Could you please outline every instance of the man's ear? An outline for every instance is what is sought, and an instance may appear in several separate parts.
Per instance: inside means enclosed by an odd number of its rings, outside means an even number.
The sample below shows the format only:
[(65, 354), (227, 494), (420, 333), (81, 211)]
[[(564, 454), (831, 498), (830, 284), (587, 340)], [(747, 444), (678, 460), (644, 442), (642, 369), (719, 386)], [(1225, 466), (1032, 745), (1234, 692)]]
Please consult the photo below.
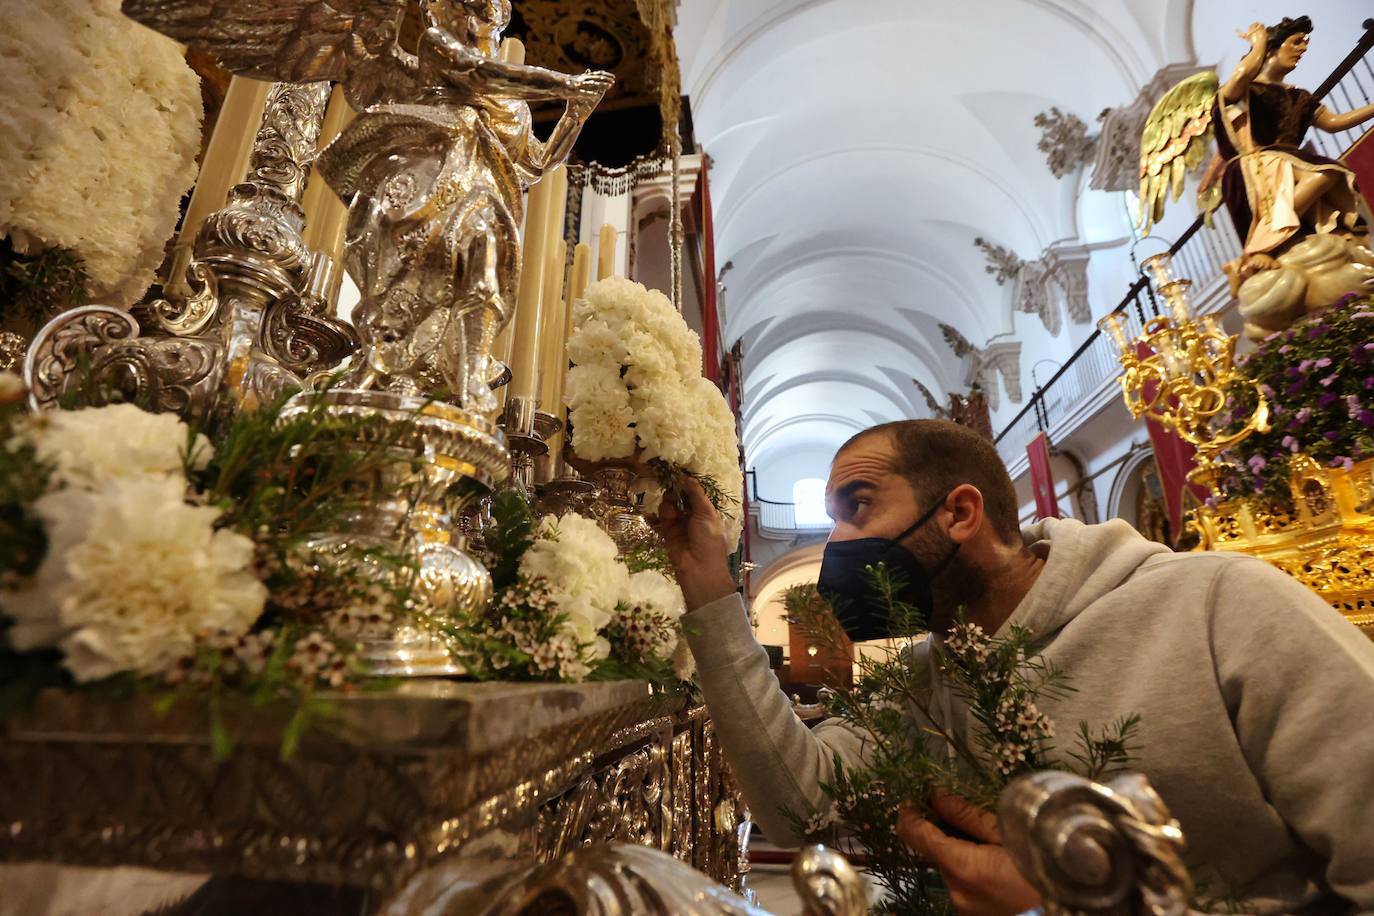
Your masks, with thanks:
[(964, 483), (957, 486), (946, 496), (945, 507), (951, 514), (949, 537), (957, 544), (962, 544), (976, 536), (981, 529), (985, 521), (983, 497), (981, 491), (971, 484)]

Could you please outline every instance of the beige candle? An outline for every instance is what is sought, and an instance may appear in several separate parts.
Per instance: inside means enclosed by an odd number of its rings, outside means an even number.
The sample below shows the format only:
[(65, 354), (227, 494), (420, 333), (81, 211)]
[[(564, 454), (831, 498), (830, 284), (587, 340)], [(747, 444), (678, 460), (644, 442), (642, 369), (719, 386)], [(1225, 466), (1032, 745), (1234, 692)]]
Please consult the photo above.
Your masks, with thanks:
[(556, 374), (554, 383), (549, 392), (544, 409), (561, 420), (566, 417), (566, 408), (563, 402), (568, 362), (566, 342), (574, 329), (574, 303), (584, 292), (589, 280), (591, 246), (581, 242), (575, 247), (573, 261), (566, 298), (562, 310), (561, 345), (556, 351), (557, 365), (563, 370)]
[(541, 336), (539, 399), (540, 409), (555, 416), (559, 415), (558, 407), (562, 394), (562, 379), (566, 371), (567, 363), (565, 344), (565, 310), (563, 295), (567, 242), (560, 238), (551, 248), (545, 271), (544, 284), (545, 289), (542, 312), (546, 320)]
[[(313, 171), (308, 179), (301, 206), (305, 214), (304, 241), (313, 251), (326, 254), (337, 263), (342, 257), (347, 219), (347, 206), (333, 191), (321, 175)], [(333, 88), (322, 124), (317, 149), (324, 149), (352, 121), (356, 114), (345, 97), (341, 86), (337, 85)]]
[(544, 180), (549, 183), (546, 237), (546, 255), (550, 252), (556, 241), (564, 238), (564, 225), (566, 213), (567, 191), (568, 183), (566, 166), (560, 165), (546, 173)]
[(590, 279), (591, 257), (591, 246), (586, 243), (579, 243), (575, 248), (567, 300), (567, 310), (568, 318), (565, 323), (565, 336), (571, 334), (573, 327), (571, 316), (574, 303), (583, 296)]
[(525, 48), (522, 42), (516, 38), (505, 38), (501, 43), (498, 56), (501, 61), (519, 66), (524, 64), (525, 54)]
[[(493, 346), (493, 357), (509, 366), (512, 359), (515, 325), (515, 316), (513, 311), (510, 318), (497, 336)], [(502, 62), (520, 65), (524, 63), (525, 49), (523, 44), (519, 39), (505, 38), (500, 45), (499, 58)], [(500, 395), (503, 399), (510, 389), (502, 388)], [(514, 303), (507, 303), (508, 307), (514, 307)]]
[(204, 152), (197, 180), (175, 244), (175, 254), (169, 279), (171, 288), (181, 288), (196, 236), (205, 218), (226, 205), (229, 190), (244, 179), (256, 134), (259, 128), (271, 83), (235, 75), (230, 82), (209, 142)]
[(531, 400), (537, 395), (537, 364), (543, 278), (546, 261), (545, 257), (549, 182), (546, 177), (529, 188), (523, 254), (523, 262), (513, 323), (510, 364), (513, 375), (508, 396)]
[(541, 298), (536, 390), (539, 396), (540, 408), (548, 412), (553, 412), (549, 386), (557, 373), (555, 353), (561, 354), (563, 349), (563, 313), (562, 298), (565, 273), (566, 243), (563, 238), (563, 227), (566, 210), (567, 182), (566, 166), (560, 165), (548, 172), (542, 181), (548, 185), (546, 220), (544, 243), (544, 268), (541, 286)]
[(599, 234), (597, 258), (598, 262), (597, 279), (601, 280), (612, 276), (614, 272), (618, 233), (614, 225), (608, 223), (601, 227)]

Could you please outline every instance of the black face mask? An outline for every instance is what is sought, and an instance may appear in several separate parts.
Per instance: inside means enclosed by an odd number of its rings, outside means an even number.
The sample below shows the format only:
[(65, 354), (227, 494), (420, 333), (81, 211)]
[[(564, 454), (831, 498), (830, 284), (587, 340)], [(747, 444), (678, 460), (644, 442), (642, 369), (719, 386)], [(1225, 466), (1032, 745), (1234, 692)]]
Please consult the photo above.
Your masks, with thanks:
[(875, 588), (868, 568), (882, 563), (897, 585), (896, 599), (916, 607), (928, 622), (932, 609), (932, 580), (951, 561), (958, 546), (936, 570), (928, 571), (901, 542), (931, 519), (944, 503), (944, 497), (895, 538), (870, 537), (829, 543), (825, 546), (818, 584), (819, 593), (831, 604), (850, 638), (855, 642), (892, 636), (887, 598)]

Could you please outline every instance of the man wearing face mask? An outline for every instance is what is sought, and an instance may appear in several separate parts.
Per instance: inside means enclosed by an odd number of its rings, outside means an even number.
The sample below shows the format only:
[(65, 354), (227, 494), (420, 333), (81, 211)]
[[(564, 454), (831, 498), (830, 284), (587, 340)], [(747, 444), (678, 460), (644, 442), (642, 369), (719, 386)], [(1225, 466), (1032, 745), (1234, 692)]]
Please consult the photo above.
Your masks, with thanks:
[[(992, 634), (1014, 623), (1032, 631), (1034, 648), (1067, 674), (1075, 692), (1040, 704), (1066, 733), (1083, 721), (1096, 730), (1132, 712), (1142, 716), (1133, 759), (1184, 826), (1191, 864), (1257, 911), (1374, 909), (1374, 645), (1308, 589), (1262, 561), (1217, 553), (1177, 554), (1142, 537), (1121, 520), (1091, 526), (1072, 520), (1046, 520), (1021, 533), (1013, 486), (992, 444), (964, 427), (941, 421), (909, 421), (876, 427), (854, 437), (835, 455), (826, 492), (834, 527), (818, 582), (832, 602), (847, 610), (846, 625), (855, 640), (884, 635), (884, 602), (869, 589), (864, 567), (882, 561), (908, 579), (904, 599), (925, 609), (937, 640), (959, 611)], [(757, 822), (776, 842), (796, 841), (781, 810), (820, 810), (836, 754), (850, 766), (862, 766), (864, 735), (836, 719), (810, 730), (796, 718), (774, 679), (728, 572), (721, 522), (700, 490), (693, 488), (686, 513), (665, 504), (656, 525), (666, 542), (690, 611), (685, 620), (701, 686), (726, 753)], [(900, 834), (941, 868), (961, 913), (1017, 913), (1037, 900), (998, 843), (995, 821), (950, 799), (936, 799), (942, 825), (903, 815)], [(945, 729), (967, 732), (967, 708), (943, 683), (924, 642), (911, 653), (912, 664), (930, 669), (933, 708)]]

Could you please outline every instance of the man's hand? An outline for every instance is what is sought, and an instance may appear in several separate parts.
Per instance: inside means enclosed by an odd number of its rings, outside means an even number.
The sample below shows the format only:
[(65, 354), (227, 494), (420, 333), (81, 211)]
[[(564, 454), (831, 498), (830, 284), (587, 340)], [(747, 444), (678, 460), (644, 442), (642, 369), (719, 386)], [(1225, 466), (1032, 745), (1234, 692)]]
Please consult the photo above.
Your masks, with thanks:
[(932, 806), (937, 814), (950, 825), (983, 842), (975, 843), (949, 836), (932, 823), (905, 809), (899, 815), (897, 831), (900, 837), (917, 852), (932, 861), (942, 873), (949, 890), (951, 900), (960, 914), (982, 916), (1005, 916), (1026, 911), (1040, 904), (1039, 895), (1022, 877), (1008, 854), (1002, 847), (996, 819), (992, 814), (978, 810), (955, 796), (938, 792), (932, 799)]
[(689, 612), (736, 591), (736, 584), (729, 573), (727, 540), (720, 517), (697, 481), (688, 479), (683, 482), (682, 489), (686, 502), (686, 510), (680, 510), (669, 497), (665, 497), (656, 517), (649, 521), (665, 543)]

